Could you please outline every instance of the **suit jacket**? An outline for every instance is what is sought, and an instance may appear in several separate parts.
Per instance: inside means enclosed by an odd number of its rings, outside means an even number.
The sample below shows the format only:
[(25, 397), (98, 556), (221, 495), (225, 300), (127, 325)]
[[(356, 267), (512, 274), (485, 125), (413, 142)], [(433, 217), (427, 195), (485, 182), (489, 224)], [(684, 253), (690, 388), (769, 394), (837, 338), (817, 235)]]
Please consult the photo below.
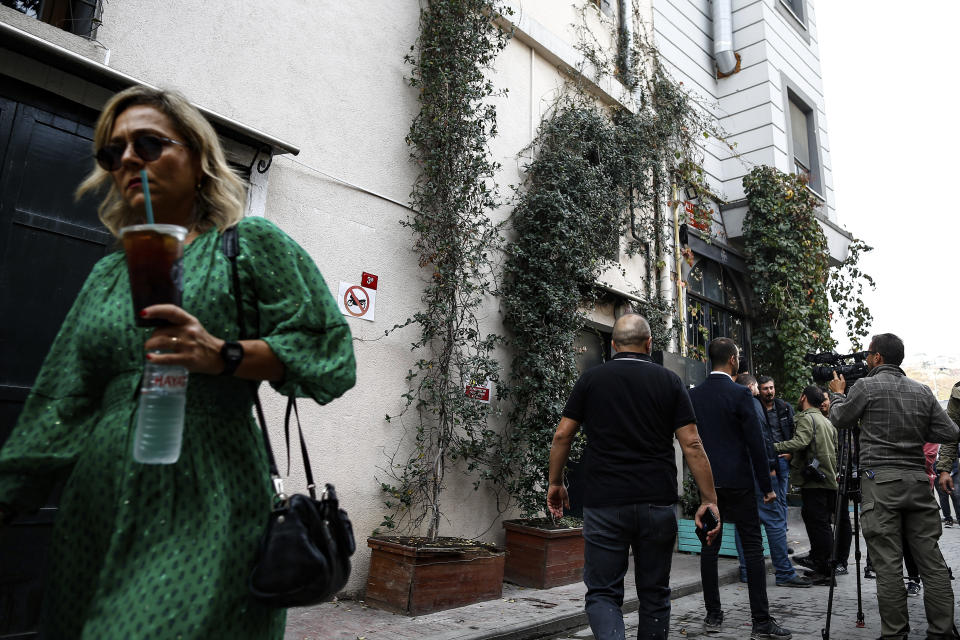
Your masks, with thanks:
[(766, 420), (766, 411), (759, 399), (754, 396), (753, 401), (754, 407), (761, 425), (761, 430), (763, 437), (770, 471), (778, 470), (779, 457), (774, 448), (774, 441), (769, 427)]
[(750, 390), (737, 384), (727, 375), (720, 373), (711, 373), (705, 381), (689, 392), (697, 419), (698, 430), (711, 464), (715, 487), (720, 488), (754, 488), (754, 478), (764, 494), (773, 491), (761, 425)]

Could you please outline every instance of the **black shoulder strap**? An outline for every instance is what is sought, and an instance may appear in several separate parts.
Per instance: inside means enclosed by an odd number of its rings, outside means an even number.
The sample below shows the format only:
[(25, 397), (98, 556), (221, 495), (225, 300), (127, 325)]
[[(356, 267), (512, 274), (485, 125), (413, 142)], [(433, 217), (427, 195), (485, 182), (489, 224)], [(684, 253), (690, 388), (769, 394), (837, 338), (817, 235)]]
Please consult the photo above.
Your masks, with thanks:
[[(237, 311), (237, 319), (240, 338), (244, 340), (247, 336), (243, 312), (238, 263), (237, 259), (240, 253), (239, 232), (237, 224), (225, 230), (222, 235), (222, 251), (231, 263), (233, 290)], [(288, 400), (285, 419), (285, 432), (287, 449), (288, 475), (290, 464), (290, 449), (289, 430), (291, 411), (296, 415), (299, 436), (307, 481), (307, 487), (312, 498), (316, 499), (314, 479), (294, 397), (290, 396)], [(262, 407), (257, 390), (258, 383), (252, 381), (250, 384), (264, 443), (268, 458), (270, 473), (273, 480), (280, 478), (268, 432)]]
[(237, 261), (240, 251), (238, 226), (234, 225), (225, 230), (222, 235), (222, 251), (231, 263), (233, 290), (237, 311), (237, 320), (239, 328), (239, 335), (240, 339), (246, 339), (246, 329), (243, 315), (242, 298), (240, 285), (239, 272)]

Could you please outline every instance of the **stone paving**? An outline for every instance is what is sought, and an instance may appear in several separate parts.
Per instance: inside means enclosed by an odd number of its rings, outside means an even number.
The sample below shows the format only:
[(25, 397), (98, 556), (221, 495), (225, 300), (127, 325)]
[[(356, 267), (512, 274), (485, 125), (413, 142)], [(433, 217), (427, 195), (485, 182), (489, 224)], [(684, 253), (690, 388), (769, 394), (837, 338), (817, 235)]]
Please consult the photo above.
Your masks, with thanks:
[[(368, 607), (361, 601), (348, 600), (289, 610), (285, 638), (289, 640), (388, 640), (412, 638), (436, 640), (522, 640), (551, 637), (567, 629), (576, 629), (587, 623), (584, 608), (585, 587), (582, 582), (544, 590), (528, 589), (505, 583), (501, 599), (415, 617), (397, 615)], [(675, 552), (671, 573), (671, 586), (674, 599), (700, 591), (699, 556)], [(799, 514), (799, 508), (791, 507), (788, 543), (802, 554), (808, 547)], [(737, 580), (737, 559), (721, 558), (719, 568), (722, 585)], [(637, 604), (632, 567), (625, 576), (625, 612), (635, 611)]]
[[(670, 638), (710, 638), (714, 640), (729, 640), (749, 638), (751, 628), (748, 596), (745, 584), (734, 583), (721, 587), (721, 599), (724, 604), (725, 619), (722, 632), (706, 634), (701, 628), (704, 614), (702, 595), (698, 593), (673, 600)], [(773, 577), (768, 575), (768, 595), (771, 613), (786, 628), (793, 632), (793, 640), (822, 639), (828, 596), (828, 587), (813, 587), (806, 589), (778, 588), (773, 585)], [(856, 628), (856, 578), (852, 573), (838, 578), (835, 593), (830, 638), (840, 640), (876, 639), (881, 634), (875, 580), (861, 580), (865, 628)], [(944, 529), (940, 547), (949, 566), (960, 568), (960, 527)], [(922, 596), (908, 598), (908, 608), (912, 629), (909, 639), (925, 639), (926, 622)], [(555, 640), (589, 640), (595, 638), (587, 627), (554, 636)], [(625, 618), (628, 638), (636, 637), (638, 625), (634, 614), (627, 614)], [(866, 551), (861, 540), (864, 558)], [(954, 581), (954, 590), (959, 588)]]

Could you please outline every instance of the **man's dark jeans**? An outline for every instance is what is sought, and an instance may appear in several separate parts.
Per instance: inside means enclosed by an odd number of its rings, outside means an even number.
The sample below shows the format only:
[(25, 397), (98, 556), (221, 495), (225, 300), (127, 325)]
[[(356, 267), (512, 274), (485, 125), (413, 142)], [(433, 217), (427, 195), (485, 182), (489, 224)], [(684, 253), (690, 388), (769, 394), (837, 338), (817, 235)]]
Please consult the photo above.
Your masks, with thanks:
[(822, 488), (801, 488), (801, 495), (803, 503), (801, 513), (811, 546), (810, 557), (816, 571), (823, 575), (830, 575), (828, 564), (832, 552), (833, 536), (831, 525), (836, 505), (837, 491), (832, 489)]
[[(748, 590), (752, 619), (756, 622), (766, 622), (769, 618), (769, 611), (760, 525), (754, 489), (751, 487), (740, 489), (717, 488), (718, 506), (722, 521), (735, 523), (743, 546), (748, 580)], [(708, 613), (720, 613), (722, 609), (719, 592), (718, 575), (718, 554), (722, 540), (722, 530), (711, 546), (703, 545), (700, 566), (705, 606)]]
[(654, 640), (667, 639), (671, 606), (669, 580), (673, 550), (677, 534), (677, 523), (674, 506), (640, 503), (606, 507), (584, 507), (583, 535), (585, 540), (585, 556), (584, 579), (587, 588), (585, 608), (593, 634), (597, 640), (622, 640), (625, 636), (622, 606), (624, 595), (624, 577), (628, 568), (628, 551), (632, 547), (634, 556), (639, 622), (637, 638)]

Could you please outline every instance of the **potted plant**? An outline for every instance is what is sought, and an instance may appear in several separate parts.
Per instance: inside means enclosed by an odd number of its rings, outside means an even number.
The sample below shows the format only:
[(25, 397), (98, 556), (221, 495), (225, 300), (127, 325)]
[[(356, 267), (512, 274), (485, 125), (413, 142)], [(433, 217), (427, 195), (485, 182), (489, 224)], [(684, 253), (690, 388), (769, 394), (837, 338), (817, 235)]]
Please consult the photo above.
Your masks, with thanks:
[(497, 383), (499, 366), (492, 355), (501, 338), (483, 331), (477, 316), (485, 299), (495, 292), (492, 261), (499, 251), (500, 226), (492, 222), (489, 213), (497, 204), (495, 188), (490, 186), (497, 165), (488, 158), (487, 143), (496, 126), (496, 112), (488, 102), (494, 88), (485, 75), (508, 37), (490, 18), (506, 11), (497, 0), (459, 0), (455, 2), (426, 2), (420, 12), (421, 33), (413, 53), (405, 58), (414, 67), (410, 83), (418, 91), (421, 107), (407, 138), (420, 173), (412, 191), (411, 214), (401, 224), (412, 232), (419, 265), (426, 271), (423, 308), (395, 330), (413, 325), (420, 329), (413, 346), (418, 358), (407, 376), (409, 391), (403, 395), (406, 408), (386, 421), (403, 425), (408, 436), (385, 468), (381, 483), (390, 511), (382, 523), (387, 530), (406, 530), (406, 536), (374, 535), (367, 540), (372, 555), (365, 599), (366, 603), (410, 616), (500, 597), (502, 591), (504, 552), (492, 545), (467, 538), (440, 536), (448, 471), (458, 464), (482, 476), (475, 488), (483, 481), (495, 432), (488, 423), (495, 406), (475, 392)]
[(368, 537), (368, 545), (371, 549), (371, 565), (364, 599), (367, 604), (396, 613), (415, 616), (498, 598), (502, 595), (502, 586), (504, 574), (504, 552), (493, 545), (476, 541), (457, 538), (379, 537)]
[(504, 579), (520, 586), (542, 589), (578, 582), (582, 579), (584, 544), (582, 533), (582, 519), (565, 517), (557, 519), (547, 518), (508, 520), (502, 523), (506, 531), (507, 560), (504, 571)]

